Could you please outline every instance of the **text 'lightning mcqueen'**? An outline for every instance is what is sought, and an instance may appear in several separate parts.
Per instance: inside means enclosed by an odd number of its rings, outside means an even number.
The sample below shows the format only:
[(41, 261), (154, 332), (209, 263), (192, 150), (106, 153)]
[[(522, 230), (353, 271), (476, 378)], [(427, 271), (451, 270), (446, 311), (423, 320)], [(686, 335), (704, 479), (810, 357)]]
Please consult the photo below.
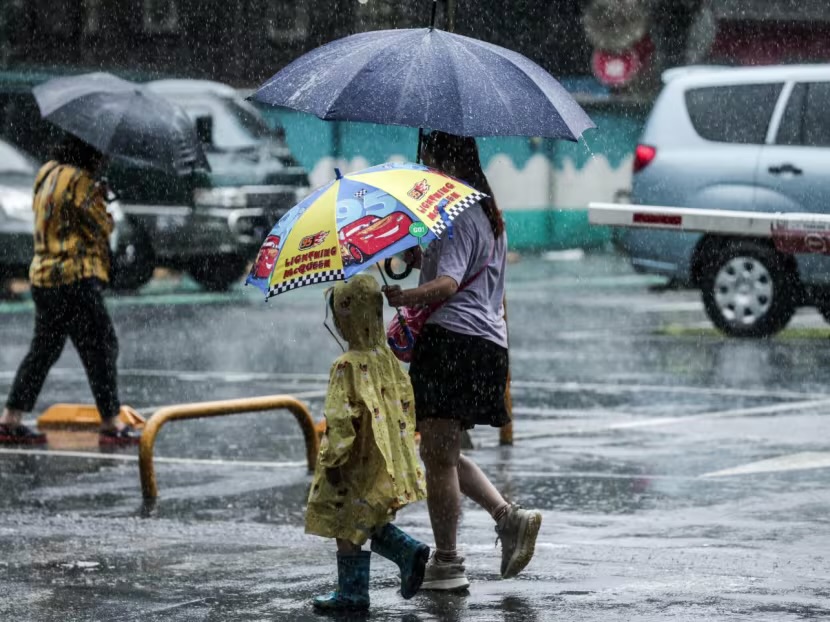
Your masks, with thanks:
[(339, 235), (341, 250), (344, 262), (355, 263), (363, 263), (373, 256), (409, 235), (409, 228), (413, 222), (407, 214), (400, 212), (396, 212), (381, 219), (375, 216), (365, 216), (347, 225), (341, 229)]

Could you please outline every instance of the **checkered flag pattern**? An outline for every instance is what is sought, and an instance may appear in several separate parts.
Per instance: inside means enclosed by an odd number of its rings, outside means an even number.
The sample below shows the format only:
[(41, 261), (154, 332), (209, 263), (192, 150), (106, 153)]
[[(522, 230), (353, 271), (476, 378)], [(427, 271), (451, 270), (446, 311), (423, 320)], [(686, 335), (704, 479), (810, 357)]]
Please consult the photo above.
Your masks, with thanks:
[(448, 225), (447, 221), (452, 221), (465, 210), (487, 196), (486, 194), (476, 192), (461, 200), (444, 210), (443, 213), (447, 218), (436, 222), (432, 228), (434, 233), (440, 236), (446, 230)]
[(368, 195), (368, 190), (366, 189), (361, 189), (354, 193), (355, 198), (359, 199), (363, 198), (367, 193)]
[(343, 271), (339, 269), (334, 269), (290, 279), (270, 288), (268, 292), (268, 298), (301, 287), (314, 284), (342, 280), (346, 279)]

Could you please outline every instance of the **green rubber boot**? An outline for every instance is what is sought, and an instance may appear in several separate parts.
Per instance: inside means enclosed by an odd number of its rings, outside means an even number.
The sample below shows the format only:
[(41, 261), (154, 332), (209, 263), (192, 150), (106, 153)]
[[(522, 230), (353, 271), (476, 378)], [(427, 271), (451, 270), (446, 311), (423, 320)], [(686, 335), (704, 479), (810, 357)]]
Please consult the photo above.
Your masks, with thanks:
[(368, 589), (371, 551), (361, 551), (356, 553), (337, 553), (338, 579), (338, 586), (337, 590), (327, 595), (314, 598), (312, 604), (315, 609), (322, 612), (353, 611), (363, 611), (368, 610), (370, 602)]
[(412, 598), (419, 590), (424, 578), (425, 567), (429, 558), (430, 550), (427, 545), (413, 538), (389, 522), (383, 527), (377, 530), (371, 540), (371, 550), (398, 565), (401, 572), (401, 594), (404, 599)]

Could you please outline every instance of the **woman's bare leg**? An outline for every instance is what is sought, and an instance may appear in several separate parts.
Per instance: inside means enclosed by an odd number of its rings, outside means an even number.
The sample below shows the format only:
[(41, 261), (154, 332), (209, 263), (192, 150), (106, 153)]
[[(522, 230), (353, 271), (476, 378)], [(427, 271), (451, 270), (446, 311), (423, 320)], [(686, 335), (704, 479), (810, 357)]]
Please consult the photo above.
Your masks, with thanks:
[(481, 470), (476, 463), (466, 456), (460, 455), (458, 463), (458, 476), (461, 492), (484, 509), (497, 521), (508, 507), (508, 503)]
[(427, 503), (433, 533), (438, 554), (456, 552), (457, 530), (460, 512), (461, 494), (458, 467), (460, 451), (461, 428), (458, 421), (438, 419), (429, 419), (418, 422), (421, 436), (420, 454), (425, 464), (427, 489)]

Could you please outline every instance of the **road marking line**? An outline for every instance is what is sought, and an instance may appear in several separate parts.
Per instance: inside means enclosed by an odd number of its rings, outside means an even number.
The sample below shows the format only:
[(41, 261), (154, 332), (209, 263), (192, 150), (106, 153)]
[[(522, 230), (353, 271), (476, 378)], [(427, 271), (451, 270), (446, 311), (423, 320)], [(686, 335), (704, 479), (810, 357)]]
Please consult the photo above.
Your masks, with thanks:
[[(180, 292), (152, 293), (135, 296), (105, 296), (105, 304), (109, 308), (170, 305), (168, 306), (192, 305), (225, 304), (235, 302), (255, 301), (259, 296), (243, 290), (235, 290), (227, 293), (195, 292)], [(20, 300), (22, 301), (6, 302), (0, 303), (0, 315), (7, 314), (18, 314), (28, 312), (34, 309), (34, 303), (30, 300)]]
[[(155, 457), (154, 462), (159, 463), (205, 465), (210, 466), (238, 466), (276, 469), (302, 467), (308, 466), (305, 461), (289, 461), (277, 462), (187, 458), (167, 457)], [(64, 458), (78, 458), (107, 461), (138, 462), (138, 456), (134, 454), (105, 454), (93, 452), (29, 449), (0, 448), (0, 455), (29, 455)]]
[(644, 416), (641, 414), (619, 411), (598, 409), (584, 409), (570, 408), (570, 409), (538, 407), (530, 407), (514, 406), (511, 412), (515, 415), (526, 416), (549, 417), (576, 418), (574, 417), (585, 418), (609, 417), (618, 418), (621, 416), (635, 418)]
[(510, 388), (529, 389), (536, 389), (550, 391), (575, 392), (620, 393), (641, 392), (645, 391), (653, 392), (687, 394), (698, 395), (723, 395), (747, 397), (765, 397), (792, 399), (817, 398), (830, 398), (827, 393), (804, 393), (793, 391), (777, 391), (707, 387), (666, 385), (628, 384), (611, 383), (559, 382), (528, 380), (513, 380)]
[[(255, 380), (290, 380), (294, 381), (327, 383), (329, 379), (328, 374), (310, 373), (254, 372), (234, 371), (190, 370), (145, 369), (139, 368), (125, 368), (117, 370), (120, 376), (173, 377), (191, 379), (215, 379), (233, 382)], [(61, 377), (67, 377), (86, 376), (83, 368), (52, 368), (49, 374)], [(13, 378), (18, 371), (0, 371), (0, 378)]]
[(578, 288), (583, 289), (589, 286), (598, 287), (620, 288), (626, 286), (631, 287), (646, 286), (654, 284), (661, 284), (666, 280), (662, 277), (633, 274), (620, 274), (612, 276), (590, 277), (557, 277), (541, 279), (508, 281), (507, 286), (508, 292), (526, 290), (541, 290), (549, 288)]
[[(325, 397), (329, 394), (327, 389), (321, 389), (317, 390), (312, 390), (294, 393), (286, 393), (291, 397), (302, 400), (311, 400)], [(152, 416), (155, 412), (162, 408), (170, 406), (175, 404), (163, 404), (157, 405), (134, 407), (137, 412), (143, 416), (148, 417)], [(37, 419), (32, 420), (24, 420), (22, 423), (27, 426), (33, 427), (37, 427)], [(0, 401), (4, 400), (6, 396), (0, 395)], [(254, 410), (252, 413), (243, 413), (246, 414), (253, 414)]]
[[(613, 423), (575, 428), (564, 428), (552, 431), (526, 434), (514, 434), (514, 440), (521, 441), (563, 436), (580, 435), (618, 430), (637, 429), (679, 424), (698, 421), (725, 418), (776, 414), (796, 410), (830, 407), (830, 398), (818, 400), (809, 400), (764, 406), (752, 407), (718, 411), (675, 417), (663, 417)], [(499, 444), (484, 443), (481, 447), (497, 447)]]
[[(655, 302), (647, 298), (637, 299), (617, 297), (586, 297), (581, 295), (572, 299), (563, 299), (562, 304), (569, 307), (586, 308), (618, 309), (624, 307), (627, 313), (647, 314), (652, 313), (681, 313), (704, 312), (703, 304), (699, 301), (663, 301)], [(510, 292), (510, 302), (531, 302), (542, 300), (543, 296), (530, 290)]]
[[(749, 397), (765, 397), (789, 399), (813, 399), (830, 398), (827, 393), (807, 393), (783, 390), (778, 391), (688, 386), (581, 382), (573, 381), (553, 382), (545, 380), (512, 380), (511, 387), (515, 389), (535, 389), (547, 391), (617, 393), (643, 392), (641, 391), (701, 395), (723, 395)], [(195, 370), (173, 370), (146, 368), (125, 368), (118, 371), (121, 376), (141, 376), (156, 377), (183, 376), (192, 379), (226, 379), (231, 382), (246, 380), (287, 380), (305, 382), (318, 382), (322, 385), (326, 384), (329, 378), (327, 374), (311, 373), (226, 371), (220, 370), (201, 371)], [(76, 377), (85, 376), (83, 368), (54, 368), (49, 371), (51, 375)], [(13, 378), (17, 370), (12, 371), (0, 371), (0, 378)]]
[(543, 479), (552, 478), (604, 479), (615, 480), (642, 480), (646, 481), (653, 480), (697, 481), (700, 479), (695, 476), (671, 475), (639, 474), (612, 473), (606, 472), (591, 472), (577, 471), (573, 472), (561, 471), (549, 472), (551, 471), (516, 471), (508, 470), (507, 474), (511, 476), (527, 478), (539, 478)]
[[(328, 389), (318, 389), (292, 393), (287, 393), (285, 394), (300, 400), (304, 399), (310, 400), (328, 396)], [(169, 404), (163, 404), (147, 406), (135, 407), (136, 410), (141, 414), (148, 417), (155, 413), (159, 409), (171, 406), (175, 404), (167, 403)], [(254, 414), (252, 413), (243, 413), (246, 414)]]
[(703, 478), (713, 478), (764, 473), (769, 473), (830, 468), (830, 452), (802, 452), (758, 461), (726, 469), (705, 473), (699, 477)]
[[(546, 478), (612, 479), (651, 480), (696, 480), (699, 478), (688, 476), (661, 475), (645, 474), (627, 474), (600, 472), (569, 472), (509, 471), (510, 475), (525, 477)], [(173, 457), (157, 457), (153, 460), (157, 463), (216, 466), (261, 468), (270, 469), (300, 468), (306, 466), (306, 461), (290, 461), (280, 462), (177, 458)], [(119, 462), (138, 462), (138, 456), (131, 454), (102, 454), (93, 452), (36, 450), (0, 448), (0, 454), (13, 455), (34, 455), (63, 458), (74, 458)]]
[(161, 376), (169, 376), (203, 378), (212, 378), (229, 381), (266, 380), (291, 380), (305, 382), (320, 382), (327, 383), (329, 379), (328, 374), (314, 373), (268, 372), (227, 371), (207, 370), (173, 370), (146, 368), (125, 368), (119, 370), (119, 375), (156, 377)]

